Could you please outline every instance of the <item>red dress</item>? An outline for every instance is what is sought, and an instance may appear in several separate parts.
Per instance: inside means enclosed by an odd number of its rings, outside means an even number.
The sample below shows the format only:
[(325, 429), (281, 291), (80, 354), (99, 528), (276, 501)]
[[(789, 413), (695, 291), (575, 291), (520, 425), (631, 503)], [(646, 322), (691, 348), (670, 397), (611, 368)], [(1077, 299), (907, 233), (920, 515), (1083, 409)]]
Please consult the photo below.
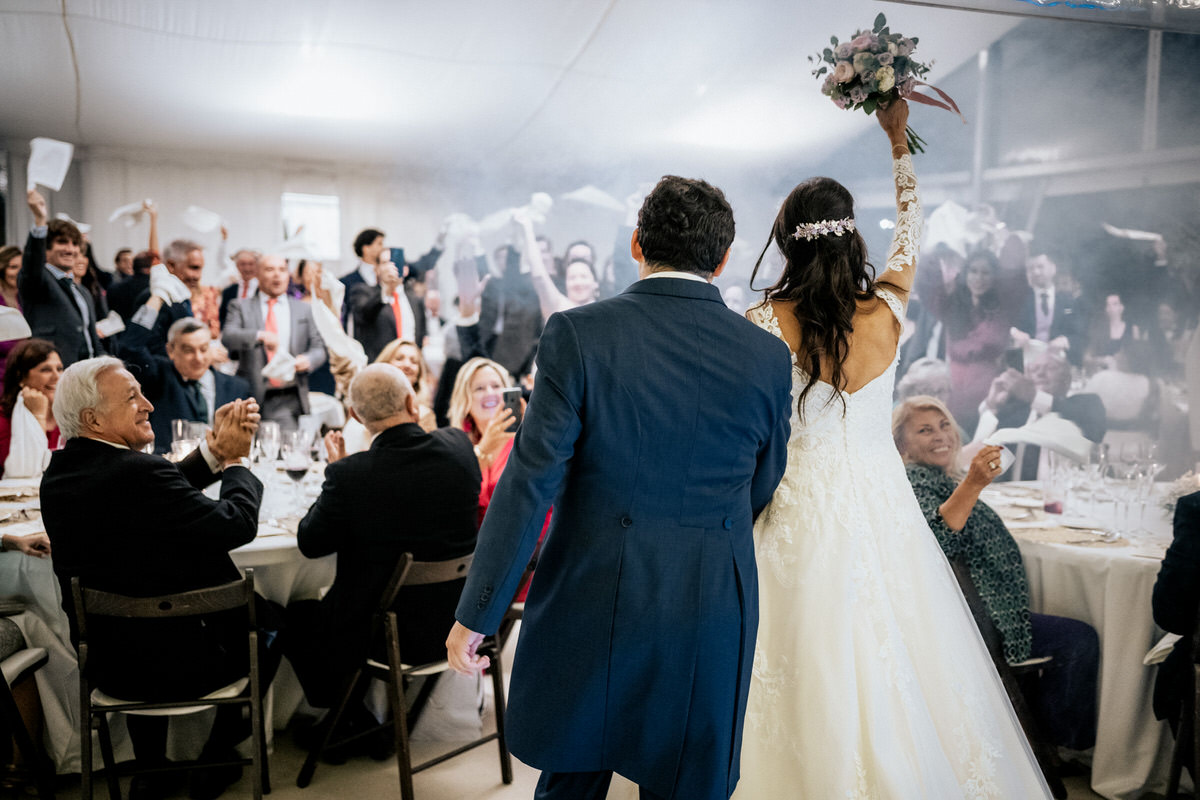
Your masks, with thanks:
[[(10, 451), (12, 434), (11, 417), (0, 415), (0, 476), (2, 476), (4, 464)], [(47, 433), (48, 446), (51, 451), (59, 449), (59, 431), (57, 427)]]

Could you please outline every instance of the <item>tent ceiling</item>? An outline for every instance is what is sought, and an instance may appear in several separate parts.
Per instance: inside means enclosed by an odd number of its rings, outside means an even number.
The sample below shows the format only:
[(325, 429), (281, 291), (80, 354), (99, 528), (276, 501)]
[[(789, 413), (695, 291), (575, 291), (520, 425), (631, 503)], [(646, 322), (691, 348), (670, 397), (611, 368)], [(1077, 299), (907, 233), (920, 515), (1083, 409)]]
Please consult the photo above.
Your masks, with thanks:
[(816, 157), (870, 121), (837, 110), (820, 94), (806, 58), (836, 34), (843, 37), (885, 11), (894, 28), (921, 37), (920, 55), (937, 59), (933, 79), (947, 74), (1015, 24), (1005, 17), (856, 0), (721, 3), (614, 0), (448, 0), (434, 3), (289, 0), (186, 2), (182, 0), (0, 0), (0, 47), (5, 54), (6, 78), (0, 85), (0, 134), (16, 139), (45, 135), (86, 146), (238, 153), (274, 158), (381, 164), (436, 170), (529, 166), (574, 171), (664, 158), (765, 163), (800, 153)]

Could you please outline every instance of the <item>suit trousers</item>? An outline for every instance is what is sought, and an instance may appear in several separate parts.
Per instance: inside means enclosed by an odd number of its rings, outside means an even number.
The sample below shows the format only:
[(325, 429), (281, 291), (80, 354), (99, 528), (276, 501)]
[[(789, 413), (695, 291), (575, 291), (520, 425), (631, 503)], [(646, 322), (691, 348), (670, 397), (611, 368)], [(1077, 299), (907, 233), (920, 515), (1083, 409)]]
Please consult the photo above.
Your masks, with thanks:
[[(543, 771), (536, 786), (534, 796), (535, 800), (603, 800), (607, 795), (613, 773), (609, 771), (585, 772), (555, 772)], [(643, 800), (667, 800), (661, 796), (639, 786), (639, 797)]]

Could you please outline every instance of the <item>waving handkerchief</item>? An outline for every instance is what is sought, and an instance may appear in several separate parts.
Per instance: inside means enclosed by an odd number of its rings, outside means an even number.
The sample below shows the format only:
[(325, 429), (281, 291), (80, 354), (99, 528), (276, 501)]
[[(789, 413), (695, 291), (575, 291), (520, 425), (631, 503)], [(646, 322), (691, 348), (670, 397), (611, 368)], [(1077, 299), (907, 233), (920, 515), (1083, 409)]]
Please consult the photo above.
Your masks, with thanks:
[(589, 184), (560, 196), (564, 200), (570, 200), (607, 209), (619, 212), (625, 212), (625, 204), (608, 193), (593, 185)]
[(221, 224), (221, 216), (215, 212), (193, 205), (189, 205), (182, 216), (185, 225), (201, 233), (209, 233), (217, 229)]
[[(108, 220), (111, 224), (121, 219), (125, 227), (132, 227), (140, 221), (145, 211), (145, 207), (143, 202), (134, 202), (119, 207), (112, 212)], [(151, 202), (147, 199), (146, 203)]]
[(19, 393), (14, 404), (11, 422), (12, 429), (10, 449), (4, 464), (4, 474), (11, 478), (31, 478), (40, 477), (48, 465), (51, 457), (45, 430), (25, 405), (23, 398)]
[(150, 292), (152, 296), (158, 297), (168, 304), (185, 302), (183, 301), (190, 299), (190, 291), (184, 283), (176, 276), (169, 272), (164, 264), (156, 264), (150, 269)]
[(32, 333), (30, 327), (21, 312), (14, 308), (6, 306), (0, 306), (0, 341), (5, 341), (30, 337)]
[(368, 361), (361, 343), (346, 334), (342, 328), (339, 319), (324, 303), (314, 302), (312, 308), (314, 322), (328, 352), (332, 356), (349, 359), (355, 370), (365, 367)]
[(1074, 423), (1050, 412), (1024, 427), (1001, 429), (996, 431), (985, 440), (985, 444), (999, 444), (1024, 443), (1046, 448), (1067, 456), (1082, 463), (1086, 463), (1090, 456), (1092, 443), (1084, 437), (1079, 427)]
[(27, 189), (32, 190), (41, 185), (55, 192), (60, 190), (71, 163), (73, 155), (73, 145), (52, 139), (39, 137), (30, 141), (31, 150), (27, 170)]
[(294, 356), (289, 353), (282, 353), (276, 355), (261, 371), (262, 376), (269, 380), (276, 380), (282, 383), (292, 382), (295, 378), (296, 371), (295, 367), (296, 361)]

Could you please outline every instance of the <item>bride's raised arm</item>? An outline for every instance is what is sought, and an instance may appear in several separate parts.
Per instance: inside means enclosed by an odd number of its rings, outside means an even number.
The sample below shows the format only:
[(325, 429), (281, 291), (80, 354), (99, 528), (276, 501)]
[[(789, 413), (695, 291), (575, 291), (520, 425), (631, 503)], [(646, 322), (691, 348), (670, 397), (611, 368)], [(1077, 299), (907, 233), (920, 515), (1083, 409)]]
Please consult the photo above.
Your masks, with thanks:
[(905, 302), (913, 285), (922, 230), (923, 219), (911, 157), (907, 145), (906, 132), (908, 113), (908, 103), (901, 98), (884, 109), (876, 110), (876, 116), (890, 141), (897, 200), (897, 218), (893, 238), (888, 252), (886, 269), (878, 278), (877, 282), (894, 288)]

